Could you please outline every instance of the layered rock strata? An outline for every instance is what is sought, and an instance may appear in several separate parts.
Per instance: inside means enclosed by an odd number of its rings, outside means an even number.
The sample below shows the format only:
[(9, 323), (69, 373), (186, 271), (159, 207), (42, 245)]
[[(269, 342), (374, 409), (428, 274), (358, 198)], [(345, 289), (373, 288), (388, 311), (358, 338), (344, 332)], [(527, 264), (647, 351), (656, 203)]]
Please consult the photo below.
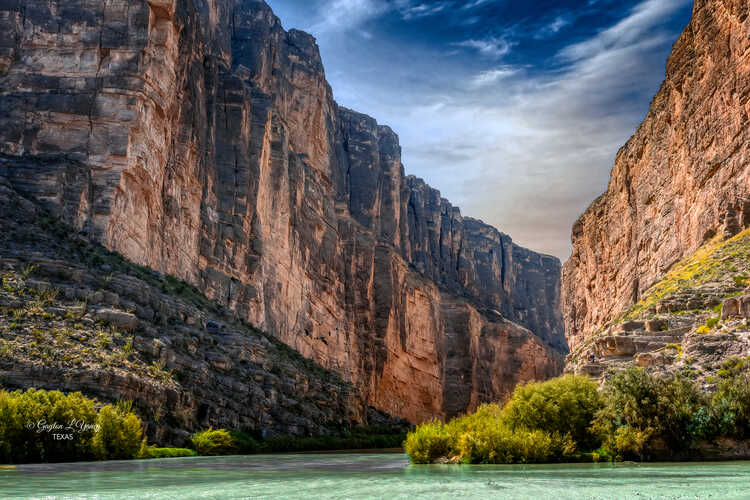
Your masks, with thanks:
[(696, 0), (691, 21), (676, 43), (667, 63), (666, 79), (651, 105), (648, 115), (635, 134), (618, 153), (607, 191), (590, 206), (574, 225), (572, 230), (573, 252), (563, 270), (563, 312), (568, 341), (572, 349), (602, 330), (606, 325), (634, 304), (682, 258), (689, 255), (714, 236), (732, 236), (750, 225), (750, 25), (750, 4), (742, 0)]
[(371, 118), (340, 107), (333, 100), (314, 38), (297, 30), (284, 31), (266, 3), (252, 0), (155, 0), (92, 2), (88, 0), (0, 2), (0, 175), (90, 237), (134, 261), (193, 283), (213, 300), (355, 384), (370, 404), (413, 421), (449, 416), (474, 408), (479, 402), (504, 398), (518, 381), (551, 376), (561, 371), (561, 354), (566, 348), (559, 308), (559, 260), (520, 248), (507, 236), (480, 222), (466, 217), (421, 180), (404, 175), (397, 135)]
[(387, 424), (399, 430), (405, 423), (369, 408), (357, 389), (336, 374), (317, 366), (274, 338), (255, 329), (222, 310), (185, 283), (132, 264), (72, 232), (35, 203), (17, 194), (0, 176), (0, 388), (7, 389), (40, 388), (82, 392), (103, 402), (130, 401), (144, 423), (150, 443), (186, 445), (189, 434), (211, 426), (284, 435), (333, 434), (366, 424)]

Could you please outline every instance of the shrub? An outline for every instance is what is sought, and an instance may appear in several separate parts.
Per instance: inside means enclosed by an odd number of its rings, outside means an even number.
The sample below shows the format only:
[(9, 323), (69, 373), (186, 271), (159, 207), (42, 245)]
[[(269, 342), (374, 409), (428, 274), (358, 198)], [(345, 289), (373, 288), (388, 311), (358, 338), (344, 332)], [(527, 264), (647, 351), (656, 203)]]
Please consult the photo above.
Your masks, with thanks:
[(257, 440), (253, 438), (250, 434), (240, 431), (232, 431), (230, 434), (236, 449), (239, 453), (244, 454), (257, 453), (260, 449), (260, 445)]
[(474, 429), (461, 435), (458, 444), (458, 449), (462, 462), (477, 464), (502, 464), (543, 462), (549, 459), (552, 453), (552, 440), (548, 433), (538, 430), (531, 431), (519, 428), (514, 429), (497, 419), (489, 421), (480, 428)]
[[(8, 392), (0, 390), (0, 462), (11, 463), (84, 460), (92, 458), (91, 441), (94, 434), (94, 428), (87, 428), (80, 432), (74, 432), (62, 429), (55, 431), (38, 426), (58, 424), (65, 427), (75, 420), (92, 425), (96, 419), (96, 412), (93, 401), (85, 397), (79, 392), (67, 394), (57, 391), (49, 391), (30, 389), (25, 392), (20, 391)], [(73, 439), (55, 439), (54, 434), (72, 434)]]
[(403, 446), (406, 452), (410, 457), (412, 462), (418, 464), (433, 463), (437, 458), (446, 457), (454, 450), (455, 440), (448, 433), (444, 424), (435, 420), (420, 425), (412, 432), (408, 434)]
[(584, 376), (566, 375), (544, 382), (530, 383), (516, 387), (509, 401), (502, 411), (502, 420), (515, 430), (521, 428), (544, 431), (549, 434), (558, 433), (558, 442), (568, 435), (579, 448), (590, 450), (598, 446), (597, 436), (589, 429), (591, 421), (604, 404), (595, 382)]
[(705, 407), (705, 401), (692, 381), (681, 375), (677, 375), (659, 379), (639, 368), (631, 368), (615, 375), (607, 381), (604, 388), (605, 406), (597, 415), (594, 426), (603, 439), (605, 449), (615, 455), (627, 455), (640, 454), (650, 438), (662, 438), (671, 450), (681, 450), (691, 445), (706, 430), (700, 419), (700, 410)]
[(646, 444), (651, 436), (651, 429), (640, 430), (626, 425), (617, 429), (611, 439), (606, 442), (607, 451), (611, 454), (621, 459), (637, 458), (642, 459), (643, 452)]
[(717, 434), (742, 439), (750, 439), (750, 373), (746, 372), (733, 375), (721, 381), (718, 385), (717, 390), (712, 399), (711, 405), (716, 423)]
[(161, 448), (153, 446), (143, 446), (140, 451), (139, 458), (147, 459), (162, 458), (168, 458), (187, 457), (196, 456), (197, 454), (194, 450), (183, 448)]
[(143, 436), (143, 432), (140, 419), (130, 411), (132, 405), (128, 403), (119, 403), (115, 405), (105, 405), (99, 412), (96, 422), (99, 427), (92, 440), (92, 447), (95, 454), (100, 460), (114, 460), (131, 459), (137, 457), (139, 453)]
[(214, 430), (211, 426), (209, 429), (193, 434), (190, 439), (192, 446), (199, 455), (208, 456), (226, 454), (230, 453), (236, 450), (234, 441), (230, 433), (224, 429), (218, 429)]

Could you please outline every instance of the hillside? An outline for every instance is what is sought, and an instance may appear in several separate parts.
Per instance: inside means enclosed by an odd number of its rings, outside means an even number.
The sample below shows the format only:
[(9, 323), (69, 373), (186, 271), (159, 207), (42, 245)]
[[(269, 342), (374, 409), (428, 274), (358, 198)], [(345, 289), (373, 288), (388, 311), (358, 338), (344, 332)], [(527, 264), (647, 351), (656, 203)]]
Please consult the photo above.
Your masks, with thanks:
[(105, 402), (132, 401), (152, 442), (183, 444), (189, 433), (211, 426), (262, 431), (268, 434), (302, 435), (331, 433), (363, 424), (401, 424), (367, 406), (355, 387), (270, 336), (238, 320), (188, 284), (134, 264), (77, 234), (35, 203), (19, 195), (0, 176), (0, 270), (3, 284), (0, 293), (0, 386), (11, 389), (32, 387), (81, 392)]

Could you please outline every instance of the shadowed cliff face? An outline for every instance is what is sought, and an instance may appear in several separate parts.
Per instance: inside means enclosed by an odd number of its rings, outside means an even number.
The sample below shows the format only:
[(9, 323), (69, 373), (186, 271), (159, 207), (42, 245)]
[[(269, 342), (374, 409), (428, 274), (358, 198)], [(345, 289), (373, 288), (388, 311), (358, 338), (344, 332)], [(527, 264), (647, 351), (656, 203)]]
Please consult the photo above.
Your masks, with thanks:
[(480, 403), (505, 397), (517, 382), (559, 374), (566, 345), (560, 313), (559, 260), (515, 246), (509, 237), (480, 222), (466, 217), (421, 180), (404, 175), (397, 135), (371, 118), (336, 106), (313, 37), (297, 30), (286, 32), (264, 2), (246, 0), (65, 2), (39, 0), (0, 3), (0, 171), (18, 190), (36, 197), (82, 231), (134, 261), (187, 280), (222, 305), (354, 383), (370, 404), (413, 421), (458, 414)]
[(750, 46), (750, 4), (745, 0), (697, 0), (694, 5), (693, 18), (675, 45), (668, 61), (666, 79), (653, 101), (648, 115), (635, 134), (618, 154), (606, 193), (594, 202), (574, 225), (572, 235), (574, 250), (563, 271), (564, 317), (571, 349), (600, 330), (617, 315), (641, 299), (645, 291), (660, 279), (681, 258), (690, 254), (715, 235), (734, 235), (750, 225), (750, 67), (748, 57)]

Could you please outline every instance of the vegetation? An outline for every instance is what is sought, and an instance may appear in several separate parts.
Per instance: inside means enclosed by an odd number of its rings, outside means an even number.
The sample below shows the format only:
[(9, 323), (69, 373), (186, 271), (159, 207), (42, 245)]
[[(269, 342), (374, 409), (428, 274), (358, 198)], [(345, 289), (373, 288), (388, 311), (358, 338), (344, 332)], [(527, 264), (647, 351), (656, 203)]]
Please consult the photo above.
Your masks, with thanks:
[(217, 429), (209, 428), (209, 429), (193, 434), (190, 439), (192, 446), (199, 455), (215, 455), (228, 454), (235, 451), (236, 447), (233, 439), (230, 433), (224, 429)]
[(139, 458), (147, 459), (158, 458), (172, 458), (197, 456), (197, 454), (195, 450), (184, 448), (162, 448), (153, 446), (143, 445), (139, 453)]
[(405, 433), (394, 432), (393, 429), (374, 426), (357, 428), (344, 432), (339, 435), (310, 436), (306, 437), (278, 435), (264, 439), (259, 434), (241, 431), (228, 431), (224, 429), (210, 429), (194, 434), (191, 438), (191, 442), (197, 453), (201, 455), (242, 454), (336, 450), (399, 448), (405, 437)]
[(588, 427), (603, 403), (593, 381), (581, 376), (566, 375), (543, 383), (531, 383), (517, 387), (505, 408), (493, 404), (481, 406), (475, 413), (455, 419), (446, 424), (434, 420), (422, 425), (408, 435), (404, 446), (414, 463), (429, 463), (441, 458), (454, 462), (473, 463), (525, 463), (578, 458), (577, 449), (592, 449), (598, 440)]
[(568, 375), (542, 383), (534, 383), (518, 386), (504, 408), (494, 404), (481, 406), (475, 413), (457, 418), (447, 423), (432, 421), (419, 426), (407, 436), (404, 446), (413, 463), (432, 463), (439, 461), (470, 463), (519, 463), (611, 459), (616, 460), (688, 457), (702, 446), (708, 446), (719, 438), (742, 440), (750, 438), (750, 358), (727, 361), (716, 391), (713, 395), (702, 393), (686, 373), (660, 377), (639, 368), (631, 368), (611, 376), (600, 393), (595, 383), (585, 377)]
[(95, 458), (106, 459), (126, 459), (136, 457), (139, 452), (143, 434), (140, 421), (130, 410), (129, 405), (121, 404), (115, 406), (107, 405), (96, 411), (96, 402), (77, 392), (68, 394), (60, 392), (30, 389), (24, 392), (18, 391), (11, 392), (0, 390), (0, 463), (46, 462), (88, 460)]
[(710, 281), (728, 281), (735, 286), (745, 286), (749, 285), (747, 272), (750, 261), (750, 228), (733, 237), (723, 241), (719, 235), (704, 245), (691, 255), (680, 261), (656, 284), (644, 294), (644, 298), (630, 309), (624, 316), (616, 321), (633, 319), (667, 298), (682, 290), (689, 288), (695, 288)]
[(97, 458), (101, 460), (115, 460), (130, 459), (138, 456), (143, 436), (141, 421), (131, 410), (132, 404), (120, 403), (114, 406), (107, 405), (100, 409), (96, 422), (98, 428), (92, 439), (92, 448)]

